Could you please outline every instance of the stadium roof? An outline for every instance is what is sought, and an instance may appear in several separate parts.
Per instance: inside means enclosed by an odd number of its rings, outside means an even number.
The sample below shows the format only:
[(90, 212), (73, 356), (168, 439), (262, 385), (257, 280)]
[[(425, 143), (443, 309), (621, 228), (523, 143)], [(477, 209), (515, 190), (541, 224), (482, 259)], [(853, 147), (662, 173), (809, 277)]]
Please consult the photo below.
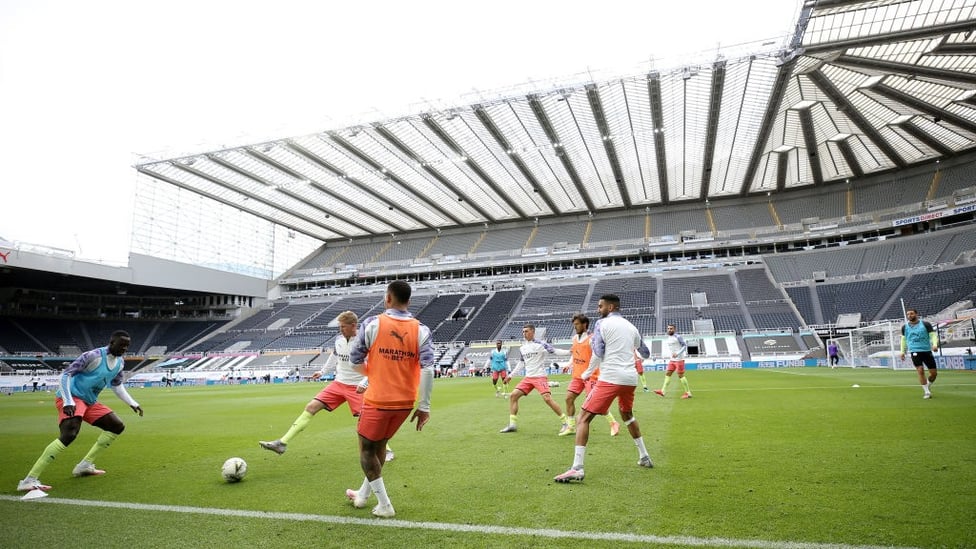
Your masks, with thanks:
[(192, 191), (321, 240), (329, 240), (654, 206), (805, 188), (919, 164), (975, 149), (976, 135), (976, 0), (822, 0), (805, 2), (791, 43), (780, 49), (624, 77), (535, 90), (478, 103), (206, 153), (138, 164), (135, 169), (151, 178)]

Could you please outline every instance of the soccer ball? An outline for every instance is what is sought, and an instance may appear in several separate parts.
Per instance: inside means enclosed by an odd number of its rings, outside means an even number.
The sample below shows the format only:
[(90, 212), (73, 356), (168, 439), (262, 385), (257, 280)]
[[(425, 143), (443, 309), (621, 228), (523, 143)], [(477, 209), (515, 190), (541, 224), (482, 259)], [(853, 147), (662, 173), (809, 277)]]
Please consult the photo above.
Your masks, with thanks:
[(226, 460), (223, 465), (221, 471), (222, 476), (225, 481), (231, 483), (235, 483), (243, 480), (247, 472), (247, 465), (245, 461), (238, 457), (233, 457)]

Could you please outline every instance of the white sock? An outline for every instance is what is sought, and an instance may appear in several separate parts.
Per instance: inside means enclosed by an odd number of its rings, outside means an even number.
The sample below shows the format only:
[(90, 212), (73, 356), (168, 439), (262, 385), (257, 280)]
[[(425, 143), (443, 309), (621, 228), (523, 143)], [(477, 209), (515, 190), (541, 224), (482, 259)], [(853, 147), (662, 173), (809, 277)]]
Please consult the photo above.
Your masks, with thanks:
[(391, 505), (391, 502), (387, 493), (383, 479), (380, 477), (375, 480), (368, 482), (374, 494), (376, 495), (380, 505)]
[(580, 446), (578, 445), (574, 447), (574, 460), (572, 468), (575, 469), (583, 469), (585, 453), (586, 446)]
[(369, 498), (372, 493), (372, 489), (370, 483), (368, 479), (364, 477), (364, 480), (362, 485), (358, 492), (359, 497), (365, 500)]
[(633, 440), (639, 451), (639, 457), (643, 458), (649, 455), (647, 451), (642, 437), (638, 437)]

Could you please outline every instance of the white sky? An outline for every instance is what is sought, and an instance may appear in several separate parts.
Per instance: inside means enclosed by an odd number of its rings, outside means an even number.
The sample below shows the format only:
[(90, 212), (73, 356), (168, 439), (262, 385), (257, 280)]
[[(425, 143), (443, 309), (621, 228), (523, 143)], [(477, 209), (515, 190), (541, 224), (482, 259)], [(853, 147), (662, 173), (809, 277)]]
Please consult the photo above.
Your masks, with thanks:
[(534, 81), (577, 75), (580, 82), (590, 70), (598, 80), (645, 71), (652, 58), (660, 70), (681, 67), (683, 57), (750, 42), (754, 44), (791, 35), (802, 0), (690, 0), (675, 2), (601, 0), (493, 0), (485, 2), (383, 1), (367, 2), (212, 0), (1, 0), (0, 5), (0, 238), (72, 250), (80, 257), (125, 265), (128, 259), (137, 152), (161, 158), (337, 128), (443, 106), (474, 102), (473, 91), (492, 92)]

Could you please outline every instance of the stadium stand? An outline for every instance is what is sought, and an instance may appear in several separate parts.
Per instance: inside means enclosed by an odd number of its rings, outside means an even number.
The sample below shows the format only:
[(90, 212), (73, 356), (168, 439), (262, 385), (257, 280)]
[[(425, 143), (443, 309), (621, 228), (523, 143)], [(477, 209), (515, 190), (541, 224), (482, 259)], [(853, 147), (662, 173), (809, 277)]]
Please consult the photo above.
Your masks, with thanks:
[[(434, 332), (436, 332), (437, 327), (454, 313), (465, 296), (464, 294), (445, 294), (437, 296), (425, 307), (416, 314), (417, 318)], [(436, 341), (444, 341), (446, 340), (435, 338)]]
[(756, 329), (763, 330), (787, 328), (785, 329), (795, 330), (802, 326), (802, 322), (796, 315), (788, 303), (784, 301), (782, 304), (776, 304), (754, 305), (749, 306), (749, 313), (755, 325)]
[(495, 291), (481, 309), (470, 321), (467, 327), (458, 334), (456, 340), (469, 343), (476, 341), (483, 341), (495, 339), (496, 334), (501, 330), (523, 295), (523, 289), (510, 289)]
[(764, 203), (746, 204), (735, 206), (719, 206), (710, 208), (711, 215), (717, 230), (747, 230), (762, 226), (772, 226), (777, 224), (771, 215), (768, 204)]
[(736, 303), (737, 300), (732, 282), (727, 273), (719, 275), (704, 275), (685, 277), (673, 277), (663, 279), (663, 307), (696, 305), (692, 301), (692, 294), (699, 294), (704, 293), (707, 299), (707, 304), (728, 303)]
[(547, 315), (558, 314), (566, 316), (576, 312), (585, 310), (585, 302), (591, 286), (590, 284), (573, 284), (571, 285), (556, 285), (552, 286), (538, 285), (528, 289), (516, 315), (519, 319)]
[[(922, 316), (934, 314), (959, 301), (976, 299), (976, 265), (952, 269), (915, 274), (911, 276), (900, 291), (899, 296), (905, 303), (907, 307), (916, 308)], [(892, 319), (902, 317), (901, 305), (899, 300), (894, 300), (883, 313), (882, 318)]]
[(784, 294), (772, 283), (765, 268), (753, 268), (749, 269), (736, 269), (735, 276), (742, 299), (746, 303), (758, 301), (764, 301), (774, 299), (782, 299)]
[(430, 247), (427, 251), (426, 256), (432, 258), (439, 255), (439, 259), (450, 257), (458, 257), (465, 256), (471, 252), (480, 239), (482, 233), (468, 232), (470, 233), (441, 234), (435, 237)]
[(797, 308), (802, 318), (807, 325), (824, 323), (822, 317), (818, 318), (813, 304), (814, 299), (812, 286), (804, 284), (800, 286), (793, 286), (785, 288), (788, 295), (791, 300)]
[(904, 281), (904, 276), (879, 279), (831, 284), (822, 284), (815, 286), (815, 291), (818, 297), (824, 320), (828, 322), (834, 322), (840, 314), (851, 313), (860, 313), (863, 319), (870, 320), (875, 320), (878, 314), (895, 293)]
[(519, 251), (526, 247), (532, 233), (533, 227), (500, 227), (484, 231), (482, 240), (475, 247), (475, 254), (480, 255), (502, 252), (510, 252)]
[(596, 306), (596, 302), (602, 294), (616, 294), (621, 300), (621, 309), (630, 313), (652, 313), (656, 310), (659, 278), (642, 276), (640, 277), (603, 278), (597, 281), (592, 291), (591, 303), (587, 305), (587, 310), (594, 311)]
[(536, 228), (527, 244), (527, 247), (543, 247), (552, 248), (557, 242), (572, 243), (578, 247), (578, 244), (583, 242), (587, 223), (586, 221), (575, 221), (540, 223)]
[(587, 244), (591, 245), (608, 242), (633, 241), (645, 239), (645, 225), (646, 215), (623, 216), (595, 219), (591, 222)]

